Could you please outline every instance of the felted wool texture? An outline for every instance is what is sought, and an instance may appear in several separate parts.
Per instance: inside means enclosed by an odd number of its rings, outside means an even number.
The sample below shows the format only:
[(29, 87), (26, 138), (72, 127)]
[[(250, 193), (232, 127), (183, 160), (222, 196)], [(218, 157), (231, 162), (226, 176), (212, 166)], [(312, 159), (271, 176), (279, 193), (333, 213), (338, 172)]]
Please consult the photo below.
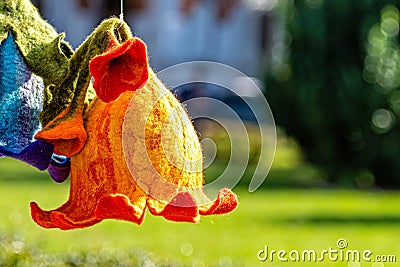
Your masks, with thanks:
[(42, 171), (46, 170), (50, 163), (53, 152), (53, 145), (42, 141), (35, 141), (28, 146), (22, 151), (18, 154), (7, 151), (0, 149), (0, 157), (5, 156), (17, 159), (33, 166)]
[[(69, 45), (63, 39), (64, 35), (58, 33), (45, 21), (41, 17), (37, 10), (29, 0), (2, 0), (0, 3), (0, 44), (11, 34), (15, 37), (15, 41), (27, 64), (30, 71), (42, 78), (46, 88), (53, 84), (60, 84), (66, 77), (68, 70), (68, 58), (73, 52)], [(63, 100), (61, 104), (70, 101), (72, 92), (62, 91), (58, 97)], [(45, 110), (49, 100), (56, 104), (58, 98), (45, 93), (45, 103), (44, 101)]]
[(90, 62), (89, 68), (94, 80), (93, 86), (97, 95), (102, 101), (107, 102), (115, 100), (125, 91), (134, 91), (142, 87), (146, 82), (148, 78), (148, 68), (147, 49), (145, 44), (138, 38), (134, 37), (121, 44), (119, 44), (117, 40), (111, 39), (107, 50), (104, 54), (94, 57)]
[[(152, 214), (162, 216), (169, 220), (178, 221), (197, 222), (201, 215), (228, 213), (237, 207), (237, 197), (228, 189), (221, 190), (216, 200), (210, 201), (200, 188), (203, 184), (203, 176), (201, 168), (202, 160), (200, 143), (192, 125), (188, 123), (187, 113), (175, 112), (181, 105), (150, 70), (149, 81), (138, 91), (127, 91), (114, 101), (106, 103), (97, 98), (94, 99), (85, 115), (88, 139), (82, 151), (71, 158), (70, 196), (67, 202), (55, 210), (44, 211), (35, 202), (31, 203), (32, 217), (36, 223), (45, 228), (69, 229), (87, 227), (109, 218), (125, 220), (141, 224), (147, 207)], [(176, 146), (163, 148), (162, 133), (165, 122), (172, 124), (169, 129), (182, 129)], [(177, 157), (175, 163), (167, 159), (169, 152), (178, 154), (183, 153), (183, 157)], [(183, 168), (179, 167), (184, 159), (194, 159), (192, 164)], [(150, 162), (154, 169), (146, 167), (146, 161)], [(122, 140), (125, 135), (130, 136), (130, 141)], [(128, 110), (134, 113), (126, 113), (131, 104), (134, 108)], [(128, 143), (129, 151), (124, 148), (124, 143)], [(163, 146), (168, 146), (168, 141)]]
[(41, 78), (31, 73), (25, 61), (21, 52), (17, 46), (13, 35), (9, 34), (5, 40), (0, 44), (0, 147), (0, 154), (23, 161), (41, 170), (45, 170), (49, 165), (53, 150), (53, 145), (45, 142), (35, 140), (34, 135), (42, 128), (38, 117), (42, 109), (44, 84)]
[(44, 84), (41, 78), (31, 73), (20, 51), (15, 43), (13, 35), (10, 34), (0, 45), (0, 139), (0, 150), (7, 151), (15, 154), (19, 154), (28, 146), (35, 141), (33, 137), (41, 128), (38, 117), (42, 109)]
[(60, 183), (64, 182), (68, 177), (70, 172), (70, 158), (63, 156), (55, 154), (53, 154), (51, 160), (50, 164), (48, 168), (48, 172), (51, 177), (55, 182)]
[[(64, 81), (59, 85), (49, 87), (49, 93), (55, 97), (62, 91), (73, 92), (73, 96), (70, 102), (61, 104), (62, 100), (53, 102), (53, 100), (44, 107), (42, 121), (46, 123), (42, 130), (34, 138), (54, 144), (54, 153), (70, 157), (82, 150), (86, 142), (87, 136), (83, 119), (83, 115), (93, 92), (91, 89), (91, 76), (89, 72), (89, 64), (92, 58), (105, 52), (109, 46), (110, 43), (115, 41), (122, 42), (132, 37), (129, 27), (123, 22), (118, 19), (107, 19), (101, 23), (79, 48), (75, 52), (70, 60), (69, 69), (68, 73)], [(52, 121), (47, 121), (52, 117)]]

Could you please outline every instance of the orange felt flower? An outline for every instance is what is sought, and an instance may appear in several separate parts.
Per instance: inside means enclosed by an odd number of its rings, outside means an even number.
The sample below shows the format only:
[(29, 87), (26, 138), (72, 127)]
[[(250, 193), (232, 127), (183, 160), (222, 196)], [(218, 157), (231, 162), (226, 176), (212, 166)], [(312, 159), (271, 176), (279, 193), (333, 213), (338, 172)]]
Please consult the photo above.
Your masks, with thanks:
[(71, 157), (80, 151), (84, 147), (86, 140), (87, 136), (86, 131), (84, 127), (82, 118), (82, 114), (78, 112), (73, 116), (69, 116), (70, 108), (69, 107), (61, 113), (55, 118), (39, 132), (34, 137), (39, 140), (45, 141), (54, 145), (54, 153), (57, 154), (66, 156)]
[(124, 91), (134, 91), (140, 88), (146, 83), (148, 76), (148, 70), (147, 51), (146, 46), (139, 38), (133, 37), (120, 45), (116, 40), (111, 39), (108, 51), (93, 58), (90, 62), (89, 69), (94, 79), (94, 86), (97, 96), (103, 101), (108, 103), (118, 98)]
[(142, 223), (147, 207), (152, 214), (174, 221), (198, 222), (201, 215), (207, 215), (228, 213), (237, 207), (237, 197), (228, 189), (222, 189), (213, 202), (203, 192), (202, 156), (200, 144), (196, 132), (181, 105), (151, 71), (149, 79), (143, 88), (135, 92), (130, 91), (123, 94), (115, 101), (108, 103), (94, 99), (85, 114), (87, 141), (82, 151), (71, 158), (70, 195), (69, 200), (56, 210), (44, 211), (35, 203), (31, 203), (31, 213), (35, 222), (45, 228), (69, 229), (87, 227), (109, 218), (131, 221), (138, 224)]

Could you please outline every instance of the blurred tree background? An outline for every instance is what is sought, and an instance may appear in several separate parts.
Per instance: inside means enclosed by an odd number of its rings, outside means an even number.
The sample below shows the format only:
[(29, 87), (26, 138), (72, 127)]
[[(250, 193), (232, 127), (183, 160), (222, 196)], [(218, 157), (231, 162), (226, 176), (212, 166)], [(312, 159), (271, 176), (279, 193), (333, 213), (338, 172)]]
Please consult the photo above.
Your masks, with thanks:
[(336, 0), (297, 0), (284, 2), (277, 12), (286, 22), (286, 35), (280, 48), (286, 56), (278, 64), (273, 64), (265, 79), (267, 97), (277, 122), (288, 134), (296, 139), (304, 150), (306, 159), (318, 165), (327, 175), (328, 182), (341, 185), (355, 185), (363, 188), (375, 185), (384, 188), (400, 188), (400, 78), (399, 21), (398, 0), (370, 0), (358, 1)]

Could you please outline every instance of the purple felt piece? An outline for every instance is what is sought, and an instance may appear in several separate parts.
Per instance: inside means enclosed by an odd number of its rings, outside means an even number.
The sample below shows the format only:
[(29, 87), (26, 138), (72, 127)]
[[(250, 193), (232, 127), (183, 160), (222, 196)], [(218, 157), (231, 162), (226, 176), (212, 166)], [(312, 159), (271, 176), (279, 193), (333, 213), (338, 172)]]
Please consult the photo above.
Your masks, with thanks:
[(58, 183), (61, 183), (65, 181), (68, 177), (69, 176), (71, 163), (70, 162), (70, 158), (69, 158), (55, 154), (52, 154), (52, 159), (48, 168), (48, 172), (53, 180)]
[(50, 163), (53, 152), (53, 148), (54, 148), (52, 144), (41, 141), (36, 141), (32, 143), (21, 152), (17, 154), (5, 150), (0, 147), (0, 155), (6, 156), (20, 160), (29, 164), (33, 166), (42, 171), (47, 169)]

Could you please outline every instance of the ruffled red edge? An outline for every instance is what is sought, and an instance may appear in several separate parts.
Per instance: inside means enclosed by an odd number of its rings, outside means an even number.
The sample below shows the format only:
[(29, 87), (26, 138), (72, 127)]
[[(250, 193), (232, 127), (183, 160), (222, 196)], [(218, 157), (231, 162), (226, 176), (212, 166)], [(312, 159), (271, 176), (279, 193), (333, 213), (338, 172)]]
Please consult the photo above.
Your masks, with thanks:
[[(32, 218), (37, 224), (45, 228), (59, 228), (63, 230), (88, 227), (97, 223), (105, 219), (114, 219), (130, 221), (139, 225), (143, 222), (145, 215), (145, 209), (140, 210), (130, 202), (129, 198), (122, 194), (113, 194), (101, 197), (92, 216), (78, 222), (72, 221), (65, 213), (61, 212), (63, 206), (57, 210), (49, 211), (44, 211), (33, 201), (30, 205)], [(237, 207), (238, 203), (237, 197), (230, 189), (223, 189), (219, 191), (217, 198), (210, 205), (204, 206), (197, 206), (195, 199), (189, 192), (183, 192), (179, 193), (160, 211), (158, 211), (148, 205), (147, 206), (153, 215), (162, 216), (168, 220), (179, 222), (190, 222), (197, 223), (200, 219), (200, 215), (213, 215), (229, 213)]]

